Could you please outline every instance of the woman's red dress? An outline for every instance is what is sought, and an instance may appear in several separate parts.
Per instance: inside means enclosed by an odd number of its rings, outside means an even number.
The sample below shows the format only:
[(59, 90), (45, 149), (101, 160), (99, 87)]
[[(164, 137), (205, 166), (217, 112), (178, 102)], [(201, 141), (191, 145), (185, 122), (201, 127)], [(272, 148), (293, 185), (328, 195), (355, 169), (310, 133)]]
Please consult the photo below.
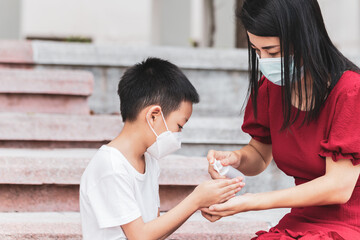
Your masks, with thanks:
[[(250, 134), (254, 139), (263, 143), (272, 144), (273, 157), (276, 164), (285, 174), (294, 177), (296, 185), (310, 181), (325, 174), (325, 158), (330, 157), (335, 161), (342, 159), (350, 159), (354, 165), (360, 164), (360, 74), (350, 71), (346, 71), (335, 86), (325, 102), (317, 119), (308, 124), (301, 126), (306, 112), (301, 111), (298, 119), (288, 130), (280, 131), (283, 122), (281, 86), (275, 85), (264, 77), (260, 82), (258, 101), (258, 118), (254, 118), (251, 100), (249, 100), (245, 112), (244, 122), (242, 127), (243, 131)], [(304, 240), (317, 239), (360, 239), (360, 179), (358, 179), (351, 198), (347, 203), (343, 204), (297, 208), (292, 208), (291, 212), (283, 217), (278, 224), (267, 232), (261, 231), (257, 233), (256, 240), (269, 239), (300, 239)], [(293, 114), (297, 113), (297, 108), (292, 107)]]

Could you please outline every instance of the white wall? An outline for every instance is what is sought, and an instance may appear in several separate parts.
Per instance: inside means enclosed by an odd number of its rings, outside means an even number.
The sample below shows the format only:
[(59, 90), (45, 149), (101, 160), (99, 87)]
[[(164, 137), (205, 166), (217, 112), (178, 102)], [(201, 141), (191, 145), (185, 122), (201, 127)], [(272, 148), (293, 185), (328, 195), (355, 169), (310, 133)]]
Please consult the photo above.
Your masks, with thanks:
[[(78, 36), (92, 37), (95, 42), (113, 42), (121, 44), (142, 45), (152, 45), (191, 46), (191, 41), (194, 37), (198, 38), (204, 35), (201, 30), (206, 23), (199, 23), (197, 14), (191, 11), (195, 1), (207, 1), (204, 0), (81, 0), (0, 0), (7, 3), (9, 9), (2, 7), (0, 11), (0, 17), (13, 20), (0, 21), (0, 37), (6, 35), (16, 39), (16, 31), (22, 30), (22, 37), (31, 36), (61, 37)], [(360, 0), (319, 0), (329, 34), (333, 41), (342, 51), (360, 54)], [(235, 25), (234, 10), (235, 0), (215, 0), (216, 31), (215, 36), (215, 48), (232, 48), (235, 44)], [(15, 6), (18, 1), (22, 1), (22, 18), (19, 13), (20, 6)], [(21, 26), (16, 22), (21, 20)]]
[[(22, 36), (26, 37), (30, 36), (59, 37), (80, 36), (92, 38), (96, 42), (115, 42), (120, 44), (143, 45), (150, 45), (191, 46), (192, 34), (192, 29), (198, 19), (191, 16), (192, 0), (106, 0), (104, 1), (96, 0), (22, 0), (23, 7), (22, 28)], [(234, 47), (235, 41), (235, 28), (233, 8), (234, 4), (234, 0), (215, 0), (216, 20), (215, 47), (226, 48), (230, 48)]]
[(236, 30), (235, 25), (236, 27), (235, 10), (235, 0), (215, 0), (215, 16), (216, 22), (215, 43), (215, 47), (220, 48), (231, 48), (235, 47), (235, 34)]
[(336, 46), (341, 50), (345, 52), (352, 53), (360, 54), (360, 0), (318, 0), (322, 11), (326, 27), (331, 38)]
[(190, 46), (190, 35), (191, 19), (190, 15), (191, 3), (190, 5), (191, 0), (152, 0), (153, 5), (152, 6), (152, 42), (154, 45), (177, 46)]
[(20, 39), (21, 27), (20, 21), (21, 17), (21, 4), (20, 0), (0, 0), (0, 39)]
[(95, 42), (114, 42), (122, 44), (147, 45), (150, 43), (151, 15), (150, 7), (152, 2), (148, 0), (49, 0), (23, 0), (23, 17), (22, 21), (23, 29), (23, 36), (53, 36), (58, 37), (79, 36), (92, 37)]
[[(214, 47), (217, 48), (235, 48), (235, 25), (236, 21), (235, 16), (235, 0), (214, 0), (214, 4), (215, 14), (214, 12), (215, 20)], [(209, 4), (209, 0), (191, 0), (191, 34), (190, 38), (194, 41), (198, 42), (200, 46), (208, 46), (209, 42), (208, 38), (210, 29), (209, 28), (209, 14), (208, 10), (205, 5)]]

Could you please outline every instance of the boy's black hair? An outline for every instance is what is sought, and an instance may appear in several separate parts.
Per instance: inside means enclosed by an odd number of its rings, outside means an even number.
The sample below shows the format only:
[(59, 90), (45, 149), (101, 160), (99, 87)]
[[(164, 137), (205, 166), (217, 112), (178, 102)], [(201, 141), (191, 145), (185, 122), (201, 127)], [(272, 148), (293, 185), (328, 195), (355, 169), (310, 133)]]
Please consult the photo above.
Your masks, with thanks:
[(126, 70), (119, 83), (118, 88), (118, 94), (120, 98), (120, 109), (123, 121), (135, 121), (140, 111), (146, 107), (152, 105), (160, 105), (165, 118), (170, 113), (178, 109), (182, 101), (188, 101), (192, 103), (199, 103), (199, 95), (194, 87), (180, 69), (176, 66), (168, 61), (157, 58), (149, 58), (135, 65)]

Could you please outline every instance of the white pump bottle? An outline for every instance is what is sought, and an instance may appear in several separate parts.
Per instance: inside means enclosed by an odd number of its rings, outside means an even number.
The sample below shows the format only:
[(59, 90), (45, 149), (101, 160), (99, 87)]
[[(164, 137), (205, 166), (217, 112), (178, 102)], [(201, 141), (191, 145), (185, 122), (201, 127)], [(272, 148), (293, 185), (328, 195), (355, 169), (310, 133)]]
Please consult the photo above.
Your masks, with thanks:
[(213, 167), (220, 175), (225, 176), (231, 179), (234, 178), (241, 176), (244, 177), (244, 175), (238, 170), (231, 166), (223, 166), (221, 163), (221, 161), (215, 159), (214, 163), (212, 165)]

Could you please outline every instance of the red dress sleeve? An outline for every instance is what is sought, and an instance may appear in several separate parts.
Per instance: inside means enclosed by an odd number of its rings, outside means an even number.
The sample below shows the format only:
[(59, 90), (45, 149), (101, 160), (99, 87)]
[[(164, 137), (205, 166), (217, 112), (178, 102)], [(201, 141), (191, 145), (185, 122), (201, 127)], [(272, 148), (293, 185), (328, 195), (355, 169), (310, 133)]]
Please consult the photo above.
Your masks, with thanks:
[(341, 90), (341, 91), (336, 98), (336, 103), (333, 117), (331, 121), (330, 130), (328, 134), (328, 137), (320, 142), (321, 148), (319, 155), (323, 157), (332, 157), (333, 161), (338, 161), (340, 159), (350, 159), (354, 165), (360, 164), (360, 78), (357, 78)]
[(263, 77), (259, 82), (259, 87), (257, 103), (257, 118), (254, 117), (254, 111), (252, 102), (250, 97), (245, 110), (244, 121), (242, 126), (242, 130), (250, 135), (254, 139), (263, 143), (268, 144), (272, 144), (269, 125), (269, 107), (268, 84), (267, 80)]

